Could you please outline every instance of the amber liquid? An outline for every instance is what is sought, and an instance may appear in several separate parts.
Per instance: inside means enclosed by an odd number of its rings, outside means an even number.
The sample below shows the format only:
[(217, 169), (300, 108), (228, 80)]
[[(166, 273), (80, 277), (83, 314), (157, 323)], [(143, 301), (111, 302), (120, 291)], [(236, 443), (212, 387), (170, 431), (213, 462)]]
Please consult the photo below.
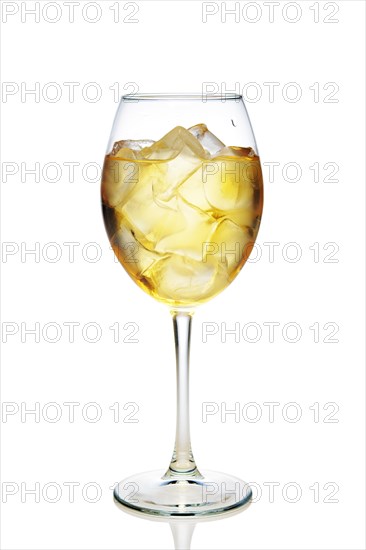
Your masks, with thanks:
[(262, 175), (259, 158), (251, 148), (227, 147), (202, 124), (187, 129), (176, 127), (159, 141), (118, 141), (105, 159), (102, 182), (103, 215), (109, 238), (115, 254), (132, 279), (152, 297), (175, 307), (193, 306), (208, 300), (227, 287), (245, 263), (253, 246), (259, 227), (263, 201)]

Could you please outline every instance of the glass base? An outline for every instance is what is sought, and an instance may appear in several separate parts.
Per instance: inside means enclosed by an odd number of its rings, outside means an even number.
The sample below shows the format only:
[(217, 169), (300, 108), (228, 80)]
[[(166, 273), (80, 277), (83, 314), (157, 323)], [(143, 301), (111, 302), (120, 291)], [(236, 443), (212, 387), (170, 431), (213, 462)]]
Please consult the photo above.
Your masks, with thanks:
[(115, 488), (114, 497), (120, 504), (141, 512), (154, 515), (183, 517), (188, 516), (203, 516), (226, 513), (236, 508), (249, 504), (252, 497), (252, 492), (248, 484), (238, 478), (221, 473), (210, 471), (198, 472), (191, 474), (173, 474), (158, 470), (135, 475), (120, 482)]

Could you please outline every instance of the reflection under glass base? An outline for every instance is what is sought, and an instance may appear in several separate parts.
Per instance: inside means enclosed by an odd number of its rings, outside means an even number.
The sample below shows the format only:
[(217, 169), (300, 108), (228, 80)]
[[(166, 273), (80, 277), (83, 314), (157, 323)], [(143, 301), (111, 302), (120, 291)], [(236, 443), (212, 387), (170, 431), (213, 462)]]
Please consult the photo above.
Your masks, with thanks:
[(123, 480), (115, 487), (114, 498), (121, 504), (128, 507), (148, 514), (164, 516), (204, 516), (216, 514), (223, 514), (232, 510), (250, 503), (252, 496), (252, 492), (249, 485), (238, 478), (218, 472), (206, 471), (201, 473), (196, 470), (192, 474), (172, 473), (159, 470), (135, 475)]

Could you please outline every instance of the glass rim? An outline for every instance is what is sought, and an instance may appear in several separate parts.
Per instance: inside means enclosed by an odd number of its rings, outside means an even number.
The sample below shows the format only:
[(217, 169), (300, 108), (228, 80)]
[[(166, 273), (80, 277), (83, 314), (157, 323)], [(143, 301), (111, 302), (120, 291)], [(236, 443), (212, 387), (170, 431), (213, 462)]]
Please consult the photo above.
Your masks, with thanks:
[(177, 93), (133, 93), (121, 96), (121, 101), (129, 101), (134, 102), (138, 101), (159, 100), (191, 100), (198, 101), (198, 100), (206, 102), (207, 101), (211, 101), (242, 100), (242, 95), (234, 93), (183, 93), (185, 94)]

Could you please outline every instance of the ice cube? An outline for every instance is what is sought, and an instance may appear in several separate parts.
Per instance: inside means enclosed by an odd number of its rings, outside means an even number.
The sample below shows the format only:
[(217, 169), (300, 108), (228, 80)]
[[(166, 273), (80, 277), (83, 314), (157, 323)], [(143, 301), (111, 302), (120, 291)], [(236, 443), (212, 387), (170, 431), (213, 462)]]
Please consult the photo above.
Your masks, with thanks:
[(247, 163), (236, 161), (231, 158), (221, 158), (202, 163), (202, 169), (195, 172), (180, 186), (178, 194), (188, 203), (211, 215), (215, 219), (227, 217), (240, 226), (252, 226), (254, 214), (258, 194), (261, 198), (261, 190), (255, 187), (259, 185), (257, 177), (251, 177), (254, 173), (250, 168)]
[(200, 143), (205, 150), (209, 155), (212, 158), (218, 155), (223, 148), (225, 148), (225, 144), (218, 139), (215, 135), (210, 132), (205, 124), (198, 124), (187, 129)]
[(145, 270), (149, 269), (157, 261), (161, 260), (164, 256), (152, 251), (146, 249), (138, 240), (135, 233), (126, 220), (122, 220), (120, 227), (111, 240), (111, 244), (116, 255), (119, 260), (125, 267), (129, 273), (135, 276), (139, 276), (143, 274)]
[(204, 188), (207, 200), (214, 209), (221, 211), (229, 211), (241, 208), (246, 208), (252, 206), (253, 189), (251, 180), (246, 176), (247, 168), (247, 163), (238, 159), (226, 158), (217, 158), (204, 166)]
[(227, 146), (229, 147), (225, 147), (221, 150), (220, 151), (218, 156), (223, 157), (223, 156), (227, 157), (246, 157), (251, 158), (256, 156), (255, 152), (251, 147), (247, 148), (232, 146)]
[(229, 277), (234, 270), (241, 267), (244, 262), (245, 248), (253, 240), (250, 228), (241, 228), (230, 219), (226, 218), (219, 222), (211, 238), (212, 247), (207, 247), (207, 258), (211, 255), (215, 256), (228, 275)]
[(169, 132), (161, 139), (150, 146), (146, 147), (141, 151), (145, 159), (154, 160), (172, 160), (180, 153), (184, 152), (186, 154), (190, 153), (197, 157), (206, 158), (207, 156), (201, 144), (194, 139), (191, 133), (181, 126), (177, 126)]
[(178, 188), (190, 175), (200, 168), (202, 160), (207, 158), (207, 154), (201, 145), (192, 134), (182, 127), (176, 127), (160, 140), (156, 142), (150, 147), (144, 148), (140, 153), (144, 160), (157, 161), (156, 165), (157, 167), (155, 180), (153, 182), (154, 195), (160, 200), (164, 200), (168, 201), (175, 195)]
[(116, 208), (122, 217), (126, 217), (130, 225), (136, 232), (141, 243), (149, 249), (155, 249), (157, 241), (166, 236), (182, 230), (185, 226), (185, 220), (181, 212), (177, 211), (176, 199), (174, 197), (169, 201), (164, 201), (164, 206), (154, 197), (153, 188), (153, 182), (160, 176), (159, 165), (139, 163), (139, 178), (138, 182), (126, 201)]
[(233, 223), (245, 229), (254, 228), (254, 223), (255, 221), (253, 213), (253, 209), (250, 205), (246, 208), (240, 208), (233, 210), (220, 211), (216, 211), (218, 216), (220, 216), (219, 220), (226, 219), (231, 220)]
[(112, 152), (110, 156), (110, 157), (116, 159), (116, 158), (124, 160), (136, 160), (137, 156), (137, 152), (128, 148), (123, 147), (117, 151), (113, 154)]
[(138, 180), (139, 166), (131, 160), (123, 160), (118, 158), (107, 156), (104, 163), (102, 185), (102, 194), (103, 200), (108, 206), (113, 207), (125, 200), (128, 195), (137, 182)]
[(185, 225), (181, 230), (162, 237), (156, 244), (156, 251), (163, 253), (174, 253), (179, 254), (193, 260), (202, 261), (202, 252), (204, 243), (209, 242), (218, 222), (209, 215), (192, 205), (188, 203), (179, 197), (177, 201), (179, 215), (183, 218)]
[(218, 272), (217, 261), (205, 262), (192, 260), (176, 254), (172, 254), (171, 256), (156, 263), (149, 269), (145, 272), (145, 276), (151, 279), (152, 287), (156, 288), (156, 291), (160, 298), (181, 303), (192, 303), (203, 300), (212, 296), (215, 283), (215, 278)]
[(187, 178), (179, 188), (178, 195), (184, 199), (188, 203), (198, 208), (203, 211), (207, 212), (212, 210), (212, 205), (208, 202), (205, 191), (203, 181), (205, 176), (204, 175), (205, 164), (203, 163), (201, 167), (194, 172), (189, 178)]
[[(136, 153), (142, 150), (143, 148), (148, 147), (154, 144), (154, 141), (150, 140), (122, 140), (115, 142), (110, 155), (113, 156), (121, 157), (126, 154), (132, 155), (128, 153), (127, 150), (134, 152), (132, 158), (136, 158)], [(129, 155), (127, 158), (131, 158)]]

